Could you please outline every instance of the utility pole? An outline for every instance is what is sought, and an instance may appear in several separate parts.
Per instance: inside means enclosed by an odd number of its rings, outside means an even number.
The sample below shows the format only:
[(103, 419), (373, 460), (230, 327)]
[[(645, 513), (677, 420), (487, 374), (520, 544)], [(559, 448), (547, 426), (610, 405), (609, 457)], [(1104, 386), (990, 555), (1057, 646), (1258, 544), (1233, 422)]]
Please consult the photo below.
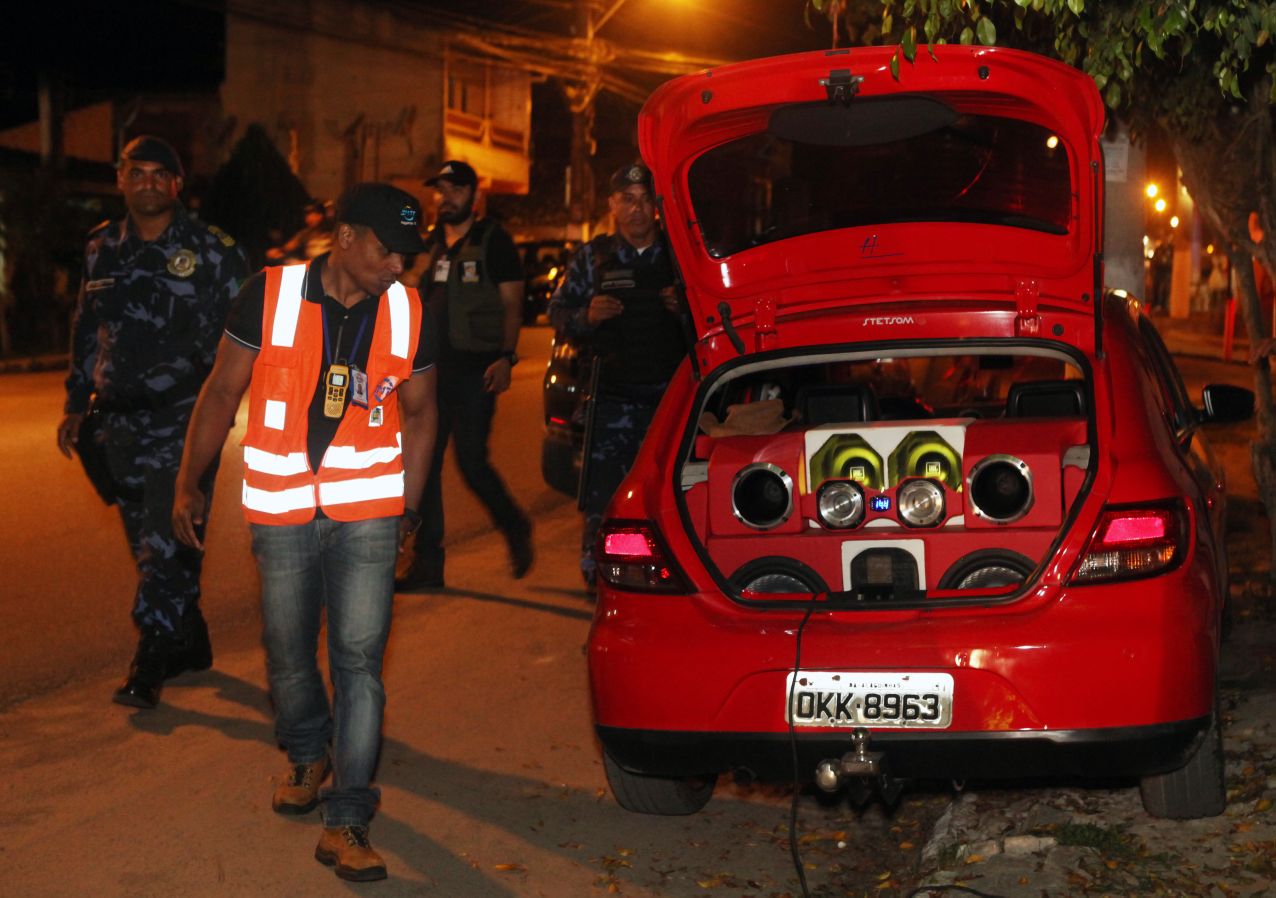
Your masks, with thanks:
[(603, 89), (641, 105), (649, 89), (624, 75), (625, 70), (663, 76), (681, 75), (724, 64), (727, 60), (686, 55), (666, 49), (654, 51), (611, 42), (597, 35), (628, 0), (557, 0), (571, 15), (569, 39), (541, 33), (464, 28), (455, 29), (449, 38), (453, 43), (555, 79), (563, 85), (563, 92), (572, 118), (569, 167), (564, 190), (564, 203), (568, 211), (569, 236), (584, 239), (593, 216), (596, 194), (593, 164), (596, 146), (593, 134), (596, 98)]
[(569, 221), (578, 231), (577, 236), (584, 241), (589, 235), (587, 229), (593, 216), (595, 200), (595, 182), (592, 162), (596, 146), (593, 136), (595, 113), (594, 102), (601, 84), (601, 74), (597, 65), (594, 10), (591, 0), (576, 0), (575, 12), (576, 16), (575, 29), (578, 41), (582, 41), (586, 61), (583, 80), (567, 82), (564, 89), (572, 117), (572, 135), (570, 152)]

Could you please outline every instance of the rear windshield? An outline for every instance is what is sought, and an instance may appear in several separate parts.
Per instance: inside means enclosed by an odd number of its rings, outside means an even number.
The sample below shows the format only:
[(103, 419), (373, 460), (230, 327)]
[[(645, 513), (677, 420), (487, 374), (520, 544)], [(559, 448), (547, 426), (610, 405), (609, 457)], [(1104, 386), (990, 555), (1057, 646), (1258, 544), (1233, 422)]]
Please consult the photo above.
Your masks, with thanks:
[(693, 163), (688, 174), (691, 200), (706, 248), (713, 257), (721, 258), (751, 247), (809, 233), (859, 226), (918, 221), (969, 222), (1010, 226), (1063, 235), (1068, 231), (1071, 208), (1070, 168), (1065, 148), (1048, 129), (1019, 119), (965, 113), (941, 129), (918, 136), (861, 146), (827, 146), (787, 139), (763, 131), (708, 150)]
[(785, 418), (809, 427), (845, 421), (923, 420), (932, 418), (1071, 417), (1084, 415), (1086, 401), (1079, 389), (1082, 375), (1077, 367), (1055, 356), (982, 354), (940, 355), (920, 354), (908, 357), (812, 363), (804, 365), (768, 366), (733, 378), (708, 402), (707, 409), (722, 418), (734, 407), (768, 399), (782, 399)]

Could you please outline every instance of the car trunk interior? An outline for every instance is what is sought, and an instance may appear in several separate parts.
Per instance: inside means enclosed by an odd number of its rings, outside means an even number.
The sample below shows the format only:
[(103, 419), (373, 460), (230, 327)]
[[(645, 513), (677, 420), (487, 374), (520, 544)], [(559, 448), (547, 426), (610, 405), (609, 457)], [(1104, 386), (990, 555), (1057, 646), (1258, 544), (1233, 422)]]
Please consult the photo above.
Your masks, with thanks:
[(980, 345), (964, 343), (879, 353), (816, 353), (744, 362), (719, 376), (704, 389), (679, 473), (683, 517), (705, 563), (741, 602), (780, 605), (821, 593), (849, 607), (884, 608), (939, 602), (998, 602), (1015, 597), (1050, 553), (1084, 488), (1092, 457), (1091, 394), (1082, 365), (1055, 344)]

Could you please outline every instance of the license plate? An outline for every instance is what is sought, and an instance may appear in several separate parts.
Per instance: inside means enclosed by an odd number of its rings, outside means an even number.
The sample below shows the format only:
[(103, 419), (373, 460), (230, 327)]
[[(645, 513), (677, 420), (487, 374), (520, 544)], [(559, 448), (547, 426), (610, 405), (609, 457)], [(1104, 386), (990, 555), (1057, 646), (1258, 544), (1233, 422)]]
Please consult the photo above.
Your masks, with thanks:
[(787, 675), (785, 697), (790, 699), (785, 720), (795, 726), (828, 727), (915, 728), (947, 728), (952, 721), (953, 678), (950, 674), (887, 672), (881, 673), (803, 671)]

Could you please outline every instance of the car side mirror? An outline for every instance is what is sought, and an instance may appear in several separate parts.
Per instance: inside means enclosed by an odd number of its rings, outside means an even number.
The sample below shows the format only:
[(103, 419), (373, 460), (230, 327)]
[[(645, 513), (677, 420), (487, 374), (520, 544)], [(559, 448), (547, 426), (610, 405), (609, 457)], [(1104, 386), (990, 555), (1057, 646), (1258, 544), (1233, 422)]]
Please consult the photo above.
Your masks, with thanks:
[(1204, 423), (1230, 423), (1248, 420), (1254, 413), (1255, 393), (1249, 389), (1226, 384), (1208, 384), (1202, 390), (1203, 412), (1201, 419)]

